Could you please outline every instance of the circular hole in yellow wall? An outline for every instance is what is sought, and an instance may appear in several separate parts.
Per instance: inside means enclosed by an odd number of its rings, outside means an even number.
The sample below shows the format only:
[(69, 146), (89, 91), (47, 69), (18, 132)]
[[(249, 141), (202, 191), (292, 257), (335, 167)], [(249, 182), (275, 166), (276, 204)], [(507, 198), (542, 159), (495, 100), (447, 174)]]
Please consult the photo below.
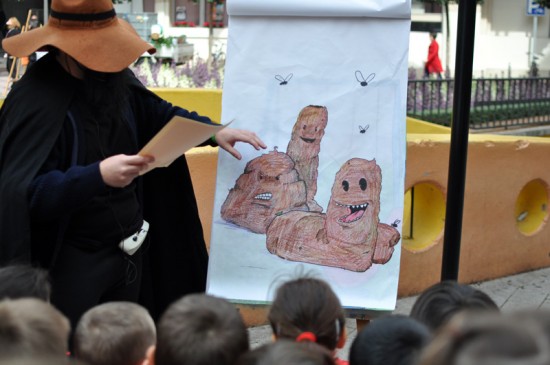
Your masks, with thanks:
[(419, 252), (424, 251), (431, 247), (440, 241), (443, 234), (445, 218), (445, 197), (441, 189), (433, 183), (418, 183), (405, 192), (404, 216), (402, 229), (403, 247), (408, 250), (414, 252)]
[(517, 227), (520, 232), (526, 235), (532, 235), (537, 233), (543, 226), (546, 222), (548, 217), (548, 187), (546, 183), (540, 179), (535, 179), (526, 184), (520, 192), (516, 201), (514, 215)]

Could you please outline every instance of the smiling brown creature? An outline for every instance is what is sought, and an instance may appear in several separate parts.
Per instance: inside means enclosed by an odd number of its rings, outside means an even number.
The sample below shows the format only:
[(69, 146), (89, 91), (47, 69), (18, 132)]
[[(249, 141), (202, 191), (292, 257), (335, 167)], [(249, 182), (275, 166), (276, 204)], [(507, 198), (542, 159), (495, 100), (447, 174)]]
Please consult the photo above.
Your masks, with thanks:
[(381, 182), (382, 178), (381, 171), (375, 160), (354, 158), (347, 161), (336, 174), (326, 214), (311, 212), (290, 212), (275, 218), (267, 229), (266, 245), (269, 251), (285, 259), (341, 268), (353, 271), (364, 271), (371, 267), (372, 263), (385, 264), (391, 259), (395, 246), (400, 239), (400, 234), (394, 227), (379, 222)]
[(322, 208), (317, 203), (314, 199), (317, 189), (317, 184), (319, 160), (320, 144), (326, 128), (328, 120), (328, 112), (326, 107), (322, 106), (310, 105), (301, 110), (292, 131), (291, 139), (287, 147), (287, 153), (295, 163), (295, 167), (299, 174), (301, 180), (305, 181), (307, 192), (307, 204), (310, 211), (322, 212)]
[(375, 160), (371, 161), (355, 158), (346, 162), (336, 174), (327, 211), (327, 220), (324, 226), (330, 239), (344, 242), (350, 244), (360, 244), (371, 245), (376, 242), (377, 234), (377, 228), (379, 221), (381, 182), (382, 177), (380, 168)]
[(224, 220), (233, 223), (257, 233), (265, 233), (268, 226), (277, 214), (282, 214), (289, 210), (307, 210), (306, 201), (306, 188), (304, 182), (299, 179), (292, 160), (287, 154), (280, 152), (275, 150), (254, 159), (247, 163), (244, 172), (237, 180), (234, 187), (230, 191), (221, 208), (221, 215)]

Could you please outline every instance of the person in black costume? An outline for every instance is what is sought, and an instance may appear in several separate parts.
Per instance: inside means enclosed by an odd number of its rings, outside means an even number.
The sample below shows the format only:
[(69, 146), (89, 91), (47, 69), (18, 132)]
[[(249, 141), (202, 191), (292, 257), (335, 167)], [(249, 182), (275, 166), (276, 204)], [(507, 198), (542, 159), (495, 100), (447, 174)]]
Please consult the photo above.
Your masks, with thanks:
[[(52, 0), (49, 22), (45, 26), (2, 41), (3, 48), (20, 58), (47, 46), (49, 52), (31, 67), (9, 93), (0, 112), (0, 265), (12, 262), (30, 262), (48, 268), (52, 279), (52, 301), (75, 325), (83, 312), (99, 303), (116, 300), (137, 301), (147, 307), (156, 319), (172, 301), (188, 293), (205, 291), (208, 258), (189, 171), (184, 155), (166, 168), (157, 169), (140, 176), (152, 161), (151, 157), (136, 154), (175, 114), (210, 124), (208, 118), (170, 104), (145, 88), (127, 67), (145, 51), (154, 52), (154, 48), (140, 38), (129, 24), (117, 18), (111, 0)], [(224, 128), (204, 144), (218, 145), (238, 158), (242, 157), (234, 147), (236, 142), (249, 143), (258, 150), (267, 146), (251, 131)], [(144, 242), (135, 253), (121, 249), (122, 242), (147, 229), (145, 221), (151, 224)]]

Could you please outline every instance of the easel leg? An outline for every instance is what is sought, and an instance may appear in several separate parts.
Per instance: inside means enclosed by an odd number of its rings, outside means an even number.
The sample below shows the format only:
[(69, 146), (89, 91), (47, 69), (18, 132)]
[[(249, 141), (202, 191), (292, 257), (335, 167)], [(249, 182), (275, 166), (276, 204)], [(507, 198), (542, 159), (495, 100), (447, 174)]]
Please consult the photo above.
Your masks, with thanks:
[(15, 73), (14, 81), (18, 81), (19, 79), (21, 63), (21, 59), (19, 58), (15, 58), (16, 66), (16, 75)]
[(370, 323), (370, 319), (356, 319), (357, 333), (358, 333), (366, 326)]
[[(17, 63), (17, 58), (14, 57), (12, 62), (11, 65), (9, 74), (7, 79), (3, 96), (5, 97), (7, 94), (7, 92), (11, 82), (12, 82), (12, 78), (16, 63)], [(9, 54), (8, 57), (9, 59)]]

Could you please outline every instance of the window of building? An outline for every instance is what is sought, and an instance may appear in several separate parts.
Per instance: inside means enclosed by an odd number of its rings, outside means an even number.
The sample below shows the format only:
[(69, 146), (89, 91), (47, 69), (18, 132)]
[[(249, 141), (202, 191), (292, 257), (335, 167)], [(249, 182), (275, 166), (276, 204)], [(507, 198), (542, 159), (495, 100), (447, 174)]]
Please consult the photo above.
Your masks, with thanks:
[(172, 21), (175, 26), (210, 26), (210, 22), (215, 27), (223, 27), (227, 26), (227, 14), (224, 0), (216, 0), (212, 2), (205, 0), (175, 0), (174, 3), (173, 17)]
[(420, 14), (441, 14), (442, 12), (442, 7), (441, 3), (437, 2), (431, 2), (416, 0), (412, 0), (412, 5), (411, 3), (412, 11), (413, 13)]

